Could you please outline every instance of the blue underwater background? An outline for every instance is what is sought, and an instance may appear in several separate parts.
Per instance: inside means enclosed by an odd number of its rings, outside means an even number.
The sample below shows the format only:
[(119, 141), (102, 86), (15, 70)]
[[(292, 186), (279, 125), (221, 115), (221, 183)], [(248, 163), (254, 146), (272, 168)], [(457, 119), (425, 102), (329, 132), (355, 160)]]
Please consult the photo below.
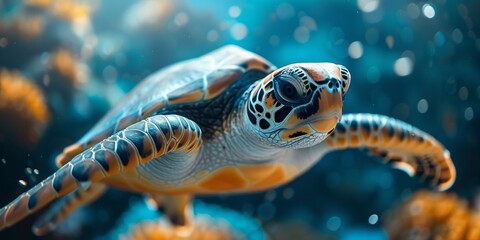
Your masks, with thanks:
[[(297, 62), (334, 62), (346, 66), (351, 72), (352, 82), (344, 103), (344, 113), (372, 113), (388, 115), (409, 123), (431, 134), (449, 149), (457, 170), (457, 179), (450, 191), (465, 199), (473, 209), (479, 209), (480, 176), (480, 0), (437, 0), (427, 1), (399, 0), (249, 1), (203, 1), (143, 0), (66, 1), (44, 0), (28, 1), (0, 0), (0, 70), (16, 71), (40, 90), (49, 115), (42, 125), (23, 108), (7, 108), (0, 102), (0, 205), (3, 206), (56, 170), (54, 159), (64, 148), (77, 140), (143, 78), (163, 67), (179, 61), (199, 56), (227, 44), (235, 44), (261, 55), (278, 67)], [(223, 217), (238, 231), (252, 231), (245, 235), (255, 239), (386, 239), (385, 223), (393, 209), (420, 189), (429, 189), (426, 184), (386, 165), (360, 151), (348, 150), (329, 154), (304, 175), (283, 186), (264, 192), (241, 195), (198, 197), (195, 205), (202, 214)], [(155, 218), (157, 213), (149, 212), (140, 196), (111, 189), (98, 201), (77, 211), (55, 233), (39, 238), (33, 236), (30, 228), (37, 214), (0, 233), (0, 239), (116, 239), (115, 234), (128, 231), (128, 225), (145, 218)], [(0, 101), (12, 101), (1, 95), (9, 83), (0, 86)], [(36, 126), (31, 134), (28, 127), (17, 127), (24, 122)], [(30, 91), (18, 91), (19, 96), (36, 97)]]

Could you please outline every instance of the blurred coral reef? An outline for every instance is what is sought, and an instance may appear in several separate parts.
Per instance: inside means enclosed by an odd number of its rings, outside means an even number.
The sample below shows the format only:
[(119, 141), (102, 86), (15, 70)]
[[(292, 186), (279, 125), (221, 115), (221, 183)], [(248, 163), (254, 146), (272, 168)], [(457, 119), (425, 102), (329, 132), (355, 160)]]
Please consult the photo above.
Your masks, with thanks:
[(419, 240), (424, 239), (447, 240), (476, 240), (480, 239), (480, 212), (470, 208), (467, 201), (460, 198), (454, 193), (440, 193), (423, 190), (416, 193), (393, 212), (386, 224), (386, 228), (389, 238), (394, 240), (399, 239), (404, 239)]
[(38, 142), (49, 123), (50, 119), (50, 114), (42, 90), (35, 84), (26, 79), (20, 72), (0, 69), (0, 143), (6, 144), (12, 142), (19, 146), (23, 146), (31, 148)]
[[(145, 221), (137, 224), (126, 234), (119, 237), (119, 239), (124, 240), (183, 240), (187, 239), (196, 240), (223, 240), (234, 239), (227, 223), (216, 221), (207, 216), (201, 216), (196, 218), (193, 226), (183, 227), (175, 227), (164, 221)], [(242, 237), (246, 239), (246, 236)]]
[(152, 209), (143, 201), (136, 202), (131, 205), (130, 209), (123, 214), (119, 219), (116, 227), (105, 236), (100, 239), (119, 239), (130, 240), (163, 239), (174, 239), (178, 240), (183, 239), (212, 240), (242, 239), (263, 240), (265, 236), (260, 225), (256, 220), (236, 211), (227, 209), (211, 204), (206, 204), (198, 200), (194, 202), (194, 222), (192, 226), (178, 227), (174, 227), (164, 219), (162, 214), (157, 210)]

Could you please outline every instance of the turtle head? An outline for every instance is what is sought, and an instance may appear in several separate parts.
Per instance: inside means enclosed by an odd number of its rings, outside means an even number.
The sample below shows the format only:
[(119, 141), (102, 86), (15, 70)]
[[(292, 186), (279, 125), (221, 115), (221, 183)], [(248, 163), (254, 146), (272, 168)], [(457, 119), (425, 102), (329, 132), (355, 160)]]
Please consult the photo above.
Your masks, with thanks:
[(251, 92), (247, 105), (245, 119), (256, 132), (274, 146), (298, 148), (308, 147), (323, 141), (334, 129), (342, 114), (343, 100), (350, 84), (350, 73), (344, 66), (328, 63), (300, 63), (286, 66), (275, 71), (256, 83), (256, 85)]

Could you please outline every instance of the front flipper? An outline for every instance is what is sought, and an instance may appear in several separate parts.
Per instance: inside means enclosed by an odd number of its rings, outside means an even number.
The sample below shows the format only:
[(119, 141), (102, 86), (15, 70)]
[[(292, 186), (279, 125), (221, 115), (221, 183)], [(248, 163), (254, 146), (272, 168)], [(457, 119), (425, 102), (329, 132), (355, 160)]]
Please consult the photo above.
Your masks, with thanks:
[(8, 205), (0, 209), (0, 230), (12, 225), (56, 199), (72, 192), (81, 187), (94, 182), (99, 182), (107, 178), (132, 169), (153, 159), (175, 152), (182, 152), (189, 156), (197, 152), (201, 145), (201, 130), (197, 124), (186, 118), (175, 115), (160, 115), (147, 118), (115, 134), (86, 150), (46, 179), (18, 197)]
[(418, 176), (427, 181), (433, 186), (441, 190), (445, 190), (449, 188), (455, 180), (456, 174), (454, 166), (451, 160), (449, 151), (440, 143), (430, 135), (408, 124), (398, 120), (384, 116), (369, 114), (346, 114), (338, 123), (333, 133), (325, 140), (325, 143), (331, 150), (349, 148), (365, 148), (373, 155), (383, 158), (386, 162), (391, 164), (395, 167), (405, 171), (411, 176)]

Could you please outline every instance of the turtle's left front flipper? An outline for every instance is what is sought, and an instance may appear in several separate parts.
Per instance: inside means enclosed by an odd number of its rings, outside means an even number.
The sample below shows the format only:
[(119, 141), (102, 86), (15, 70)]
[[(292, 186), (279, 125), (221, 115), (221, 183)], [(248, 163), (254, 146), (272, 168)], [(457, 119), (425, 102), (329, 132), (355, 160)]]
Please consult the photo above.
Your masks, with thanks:
[(405, 171), (411, 176), (418, 176), (427, 181), (432, 185), (440, 190), (445, 190), (449, 188), (455, 180), (456, 174), (454, 166), (451, 160), (449, 151), (445, 149), (443, 145), (430, 135), (404, 122), (385, 116), (369, 114), (346, 114), (338, 123), (333, 133), (322, 143), (327, 145), (329, 149), (360, 148), (365, 148), (373, 155), (383, 158), (386, 162), (391, 164), (395, 167)]
[[(136, 123), (98, 143), (77, 156), (49, 177), (18, 197), (9, 204), (0, 209), (0, 231), (14, 224), (53, 201), (90, 184), (104, 181), (106, 179), (125, 172), (149, 161), (173, 153), (188, 159), (199, 151), (202, 143), (200, 127), (194, 122), (184, 117), (176, 115), (156, 115)], [(34, 233), (39, 234), (45, 233), (44, 229), (50, 229), (40, 227), (37, 232), (34, 228)]]

